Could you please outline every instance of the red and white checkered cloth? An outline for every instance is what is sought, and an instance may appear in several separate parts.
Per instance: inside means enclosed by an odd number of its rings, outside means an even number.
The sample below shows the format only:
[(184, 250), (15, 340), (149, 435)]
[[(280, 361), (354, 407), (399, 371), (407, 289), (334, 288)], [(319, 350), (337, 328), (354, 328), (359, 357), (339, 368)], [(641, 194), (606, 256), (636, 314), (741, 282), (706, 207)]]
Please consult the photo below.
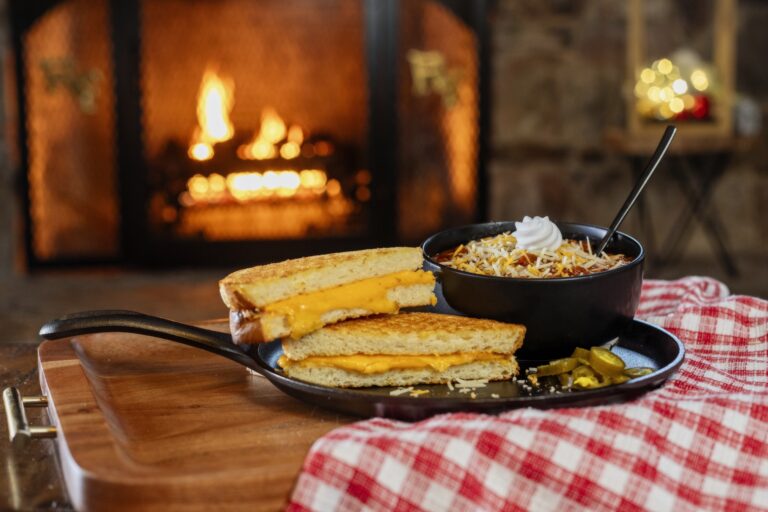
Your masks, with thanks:
[(672, 282), (645, 281), (638, 316), (672, 331), (684, 342), (687, 352), (683, 366), (663, 387), (627, 404), (550, 410), (516, 409), (497, 416), (465, 413), (445, 414), (415, 424), (375, 418), (336, 429), (316, 442), (307, 457), (289, 503), (288, 510), (426, 510), (430, 511), (499, 510), (519, 511), (612, 510), (633, 511), (768, 510), (768, 301), (746, 296), (730, 296), (726, 286), (709, 278), (691, 277)]

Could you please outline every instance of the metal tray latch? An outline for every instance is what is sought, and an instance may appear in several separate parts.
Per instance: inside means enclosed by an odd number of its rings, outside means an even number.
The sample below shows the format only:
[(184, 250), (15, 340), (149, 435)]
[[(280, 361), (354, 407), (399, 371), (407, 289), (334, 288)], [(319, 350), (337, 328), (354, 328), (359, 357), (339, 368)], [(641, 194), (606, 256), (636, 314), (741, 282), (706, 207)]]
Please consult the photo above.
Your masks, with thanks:
[(25, 407), (47, 407), (48, 401), (47, 396), (33, 396), (23, 397), (19, 390), (14, 387), (8, 387), (3, 392), (3, 400), (6, 413), (10, 441), (14, 446), (26, 444), (30, 439), (47, 438), (54, 438), (57, 434), (56, 428), (52, 426), (30, 426), (25, 413)]

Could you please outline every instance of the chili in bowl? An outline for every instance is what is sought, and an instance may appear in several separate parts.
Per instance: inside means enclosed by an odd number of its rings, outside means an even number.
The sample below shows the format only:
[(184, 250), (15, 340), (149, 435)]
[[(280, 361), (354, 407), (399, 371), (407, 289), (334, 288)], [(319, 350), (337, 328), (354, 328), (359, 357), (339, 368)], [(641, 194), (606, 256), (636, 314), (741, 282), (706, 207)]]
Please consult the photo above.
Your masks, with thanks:
[[(568, 356), (575, 348), (600, 345), (618, 336), (630, 324), (639, 303), (645, 254), (641, 243), (625, 233), (617, 232), (612, 238), (603, 255), (596, 256), (590, 252), (607, 232), (607, 228), (584, 224), (555, 222), (565, 242), (554, 250), (524, 250), (515, 252), (515, 240), (510, 234), (516, 230), (515, 222), (492, 222), (449, 229), (431, 236), (421, 244), (426, 267), (438, 274), (445, 300), (452, 308), (467, 315), (523, 324), (527, 329), (525, 341), (519, 355), (531, 359), (549, 359)], [(506, 242), (511, 250), (505, 253), (497, 249)]]

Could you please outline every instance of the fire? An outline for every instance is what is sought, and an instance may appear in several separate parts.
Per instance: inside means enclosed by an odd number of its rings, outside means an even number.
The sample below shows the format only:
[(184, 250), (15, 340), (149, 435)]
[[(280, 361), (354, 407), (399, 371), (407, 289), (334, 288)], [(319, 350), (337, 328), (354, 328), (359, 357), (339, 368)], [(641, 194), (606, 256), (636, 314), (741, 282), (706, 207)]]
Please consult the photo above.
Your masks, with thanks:
[[(292, 159), (300, 156), (304, 135), (302, 129), (298, 126), (292, 126), (288, 127), (284, 121), (272, 107), (267, 107), (262, 111), (260, 128), (251, 141), (238, 149), (238, 154), (242, 159), (253, 160), (262, 160), (275, 158), (279, 155), (285, 159)], [(287, 141), (280, 145), (283, 140)]]
[(234, 127), (229, 118), (230, 113), (234, 104), (234, 83), (229, 79), (221, 77), (211, 69), (207, 69), (204, 73), (198, 97), (197, 114), (198, 124), (188, 151), (190, 158), (200, 161), (208, 160), (214, 156), (213, 144), (231, 139), (234, 134)]
[[(288, 198), (338, 201), (345, 200), (339, 181), (334, 179), (329, 180), (324, 170), (314, 168), (302, 169), (272, 169), (259, 172), (253, 171), (234, 172), (227, 174), (212, 173), (207, 175), (197, 174), (188, 179), (186, 191), (179, 196), (179, 201), (183, 206), (206, 205), (226, 205), (250, 203), (266, 200), (273, 204)], [(203, 76), (198, 96), (197, 115), (198, 123), (188, 149), (188, 157), (199, 162), (214, 159), (214, 144), (234, 138), (235, 130), (229, 117), (234, 104), (234, 82), (208, 68)], [(305, 142), (306, 135), (303, 129), (296, 125), (288, 125), (272, 107), (265, 107), (261, 114), (259, 129), (248, 143), (238, 147), (237, 154), (240, 160), (297, 159), (302, 154), (306, 157), (331, 155), (335, 149), (329, 141)]]
[(305, 169), (300, 171), (286, 170), (268, 170), (263, 173), (257, 172), (237, 172), (229, 174), (225, 177), (216, 173), (206, 176), (197, 174), (187, 181), (187, 193), (194, 203), (213, 203), (233, 201), (244, 203), (255, 200), (275, 198), (287, 198), (296, 196), (311, 197), (320, 196), (328, 191), (329, 195), (339, 187), (337, 180), (328, 181), (326, 173), (318, 169)]
[(190, 157), (194, 159), (199, 161), (203, 161), (208, 160), (213, 157), (214, 152), (211, 144), (202, 142), (198, 142), (191, 145), (188, 152)]
[(282, 140), (286, 134), (286, 126), (284, 122), (274, 109), (267, 107), (262, 113), (261, 122), (261, 126), (258, 138), (266, 141), (275, 144)]
[(280, 147), (280, 155), (285, 159), (292, 159), (298, 157), (301, 152), (301, 146), (303, 142), (303, 130), (298, 126), (291, 126), (288, 132), (287, 138), (287, 142)]

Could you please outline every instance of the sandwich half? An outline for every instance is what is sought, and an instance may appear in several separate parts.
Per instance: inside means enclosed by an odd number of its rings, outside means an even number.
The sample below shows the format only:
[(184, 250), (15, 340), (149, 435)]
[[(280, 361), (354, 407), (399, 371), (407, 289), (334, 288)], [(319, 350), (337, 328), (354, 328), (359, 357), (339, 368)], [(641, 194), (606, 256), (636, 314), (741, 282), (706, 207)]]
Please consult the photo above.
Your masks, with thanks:
[(436, 302), (434, 291), (435, 278), (432, 273), (421, 270), (423, 258), (420, 248), (396, 247), (337, 253), (301, 258), (239, 270), (220, 281), (220, 292), (223, 300), (230, 309), (230, 328), (235, 343), (245, 344), (269, 341), (281, 338), (298, 338), (329, 324), (352, 318), (381, 313), (397, 313), (401, 307), (429, 305)]
[(431, 313), (403, 313), (398, 315), (383, 315), (357, 319), (328, 326), (297, 340), (282, 340), (283, 353), (278, 363), (288, 377), (316, 384), (333, 387), (404, 386), (445, 383), (458, 380), (507, 380), (519, 373), (514, 353), (522, 344), (525, 332), (525, 326), (482, 319)]

